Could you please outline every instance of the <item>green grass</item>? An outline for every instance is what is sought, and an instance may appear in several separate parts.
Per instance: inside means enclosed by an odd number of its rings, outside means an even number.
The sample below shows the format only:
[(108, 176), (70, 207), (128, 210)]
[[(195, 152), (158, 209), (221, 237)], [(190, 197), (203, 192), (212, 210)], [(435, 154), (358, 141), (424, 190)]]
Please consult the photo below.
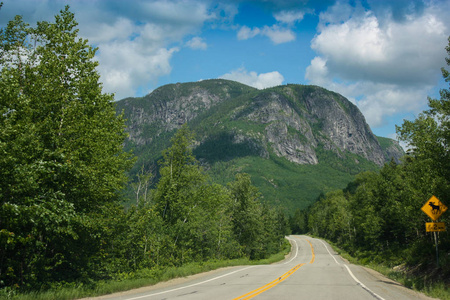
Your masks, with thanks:
[(92, 297), (114, 293), (153, 285), (157, 283), (167, 281), (171, 279), (184, 277), (221, 268), (235, 266), (269, 264), (283, 260), (285, 256), (290, 250), (290, 243), (285, 239), (282, 251), (273, 255), (266, 259), (253, 261), (245, 258), (230, 260), (214, 260), (203, 262), (190, 263), (180, 267), (171, 267), (152, 269), (142, 269), (132, 273), (120, 274), (116, 275), (117, 279), (113, 280), (94, 282), (89, 285), (78, 283), (55, 284), (54, 287), (46, 291), (40, 291), (25, 293), (17, 293), (12, 289), (0, 289), (0, 299), (21, 300), (64, 300), (77, 299), (87, 297)]

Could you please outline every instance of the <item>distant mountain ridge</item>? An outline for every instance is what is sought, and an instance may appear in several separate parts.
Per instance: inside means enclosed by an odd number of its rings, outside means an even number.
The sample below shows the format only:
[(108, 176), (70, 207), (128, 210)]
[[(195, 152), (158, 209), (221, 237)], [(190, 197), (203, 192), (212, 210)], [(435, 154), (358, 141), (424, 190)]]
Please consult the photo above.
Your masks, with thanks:
[[(148, 165), (156, 161), (164, 148), (168, 147), (170, 138), (181, 125), (185, 123), (196, 133), (197, 141), (194, 151), (197, 157), (214, 176), (231, 177), (232, 171), (250, 171), (254, 168), (243, 162), (251, 158), (261, 163), (261, 167), (268, 164), (267, 169), (268, 175), (278, 167), (275, 162), (281, 160), (283, 164), (291, 165), (301, 173), (302, 167), (321, 166), (316, 170), (330, 168), (346, 175), (349, 179), (356, 173), (369, 169), (376, 169), (392, 159), (398, 161), (404, 152), (396, 141), (390, 139), (375, 137), (358, 108), (343, 96), (320, 87), (291, 84), (260, 90), (229, 80), (214, 79), (197, 82), (173, 84), (162, 86), (143, 98), (126, 98), (116, 103), (117, 111), (123, 111), (127, 120), (127, 129), (129, 136), (125, 148), (132, 149), (139, 159), (138, 165)], [(270, 188), (279, 189), (275, 181), (283, 180), (277, 171), (277, 177), (261, 181), (263, 191)], [(279, 190), (275, 193), (268, 192), (263, 196), (276, 195), (277, 200), (268, 199), (269, 202), (283, 202), (283, 194)], [(264, 177), (264, 170), (259, 170), (260, 175), (252, 174), (252, 178)], [(307, 200), (298, 200), (304, 204), (317, 196), (310, 194)], [(325, 190), (339, 187), (328, 185)], [(290, 194), (297, 188), (292, 185)], [(318, 184), (317, 191), (321, 189), (322, 184)], [(220, 164), (222, 171), (216, 171)], [(291, 205), (296, 199), (290, 199)]]

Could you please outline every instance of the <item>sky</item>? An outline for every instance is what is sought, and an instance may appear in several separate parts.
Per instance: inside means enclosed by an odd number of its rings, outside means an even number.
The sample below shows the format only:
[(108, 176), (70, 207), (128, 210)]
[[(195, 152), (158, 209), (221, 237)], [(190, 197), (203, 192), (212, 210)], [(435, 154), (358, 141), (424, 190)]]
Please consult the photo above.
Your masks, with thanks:
[(252, 0), (230, 0), (226, 1), (204, 0), (82, 0), (74, 1), (48, 0), (2, 0), (4, 4), (0, 11), (0, 26), (4, 27), (16, 15), (21, 15), (26, 23), (35, 26), (37, 21), (53, 21), (56, 14), (68, 4), (79, 25), (79, 36), (89, 40), (89, 44), (99, 48), (96, 58), (104, 92), (114, 93), (116, 101), (128, 97), (140, 97), (165, 84), (220, 78), (233, 80), (261, 89), (284, 84), (308, 84), (317, 85), (341, 94), (359, 107), (375, 135), (395, 138), (395, 125), (401, 125), (404, 119), (412, 120), (422, 111), (427, 109), (428, 96), (439, 98), (439, 89), (449, 87), (442, 77), (440, 68), (445, 66), (446, 48), (450, 34), (450, 0), (337, 0)]

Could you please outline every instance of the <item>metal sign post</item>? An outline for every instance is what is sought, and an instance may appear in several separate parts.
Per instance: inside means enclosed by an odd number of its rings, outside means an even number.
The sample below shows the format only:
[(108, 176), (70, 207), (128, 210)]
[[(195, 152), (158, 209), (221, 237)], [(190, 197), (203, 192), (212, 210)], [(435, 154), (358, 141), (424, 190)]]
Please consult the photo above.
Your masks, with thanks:
[(439, 267), (439, 262), (438, 239), (438, 232), (446, 231), (445, 223), (440, 222), (436, 222), (439, 217), (448, 209), (439, 199), (433, 196), (422, 206), (421, 210), (429, 216), (434, 222), (426, 222), (426, 232), (433, 232), (435, 241), (436, 253), (436, 258), (437, 264)]

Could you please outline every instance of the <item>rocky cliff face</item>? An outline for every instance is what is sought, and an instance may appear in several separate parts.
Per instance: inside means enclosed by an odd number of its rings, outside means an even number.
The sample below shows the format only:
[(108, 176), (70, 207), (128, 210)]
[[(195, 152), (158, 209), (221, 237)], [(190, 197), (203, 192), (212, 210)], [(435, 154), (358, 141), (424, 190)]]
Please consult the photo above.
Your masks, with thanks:
[(151, 143), (153, 139), (163, 133), (178, 129), (181, 125), (194, 119), (200, 114), (211, 109), (211, 108), (224, 101), (229, 100), (232, 96), (241, 94), (254, 90), (253, 88), (227, 81), (217, 81), (212, 88), (210, 82), (206, 82), (177, 84), (166, 85), (157, 89), (148, 95), (142, 98), (127, 98), (122, 100), (117, 103), (117, 107), (119, 112), (123, 110), (127, 119), (127, 131), (129, 134), (129, 141), (138, 146), (142, 146)]
[(129, 141), (138, 147), (144, 147), (160, 135), (178, 128), (185, 123), (194, 122), (198, 128), (200, 145), (206, 142), (211, 133), (225, 132), (233, 136), (232, 144), (251, 144), (259, 151), (255, 154), (267, 158), (271, 152), (296, 164), (319, 164), (317, 151), (321, 149), (334, 152), (338, 157), (344, 157), (345, 153), (351, 153), (359, 156), (380, 166), (392, 157), (396, 159), (402, 155), (401, 150), (393, 146), (384, 151), (370, 129), (361, 113), (356, 106), (340, 95), (315, 86), (287, 85), (259, 91), (238, 83), (224, 80), (209, 80), (196, 83), (176, 84), (162, 87), (145, 97), (137, 99), (130, 98), (117, 102), (118, 111), (123, 109), (128, 122)]

